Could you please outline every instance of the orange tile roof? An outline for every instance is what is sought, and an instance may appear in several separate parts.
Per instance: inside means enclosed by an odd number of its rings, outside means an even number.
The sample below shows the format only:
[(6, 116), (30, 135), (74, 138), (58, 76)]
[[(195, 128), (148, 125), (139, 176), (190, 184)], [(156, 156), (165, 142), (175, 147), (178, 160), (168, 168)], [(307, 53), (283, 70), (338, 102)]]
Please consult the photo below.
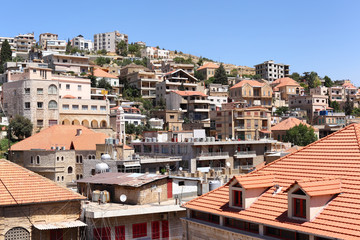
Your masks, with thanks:
[(238, 88), (244, 86), (245, 84), (249, 84), (254, 87), (254, 86), (259, 87), (261, 87), (265, 85), (265, 83), (262, 83), (255, 80), (244, 80), (240, 81), (240, 82), (236, 84), (232, 87), (230, 89)]
[[(360, 170), (360, 124), (352, 124), (305, 147), (293, 153), (287, 155), (253, 172), (248, 174), (248, 176), (255, 174), (273, 174), (275, 177), (274, 183), (282, 187), (279, 193), (274, 194), (275, 186), (266, 191), (246, 210), (236, 211), (229, 207), (229, 184), (225, 185), (186, 203), (185, 206), (190, 209), (198, 210), (233, 218), (262, 224), (275, 227), (333, 238), (344, 239), (360, 239), (360, 195)], [(313, 179), (324, 180), (324, 178), (335, 178), (341, 180), (341, 194), (336, 195), (315, 218), (310, 221), (295, 221), (287, 217), (288, 205), (287, 193), (284, 191), (295, 181), (300, 181), (304, 179)], [(310, 184), (308, 188), (311, 193), (315, 186)], [(325, 191), (330, 189), (326, 186), (324, 186)]]
[(108, 73), (108, 72), (105, 71), (101, 69), (97, 68), (95, 70), (94, 68), (93, 74), (95, 77), (104, 78), (110, 78), (117, 79), (118, 77)]
[(351, 83), (344, 83), (342, 86), (342, 87), (347, 88), (357, 88)]
[(60, 201), (81, 200), (86, 199), (86, 198), (74, 192), (56, 184), (56, 183), (50, 180), (20, 166), (4, 159), (0, 159), (0, 206), (8, 205), (27, 204), (33, 203), (52, 202)]
[(61, 98), (68, 99), (73, 99), (77, 98), (71, 95), (66, 95)]
[(209, 62), (205, 64), (197, 69), (198, 70), (207, 69), (205, 68), (215, 69), (219, 68), (219, 65), (215, 64), (211, 62)]
[(287, 77), (283, 78), (280, 78), (276, 80), (272, 83), (272, 85), (276, 85), (277, 89), (278, 88), (286, 86), (300, 86), (300, 84), (291, 78)]
[(232, 180), (230, 180), (230, 182), (234, 179), (236, 179), (239, 184), (245, 189), (264, 188), (268, 187), (272, 187), (274, 184), (274, 175), (270, 174), (254, 174), (252, 175), (234, 176)]
[(286, 119), (282, 121), (276, 125), (272, 127), (271, 126), (271, 131), (283, 131), (291, 129), (291, 128), (296, 126), (300, 124), (307, 125), (305, 126), (314, 128), (315, 131), (317, 131), (319, 130), (306, 123), (296, 118), (291, 117), (291, 118)]
[(183, 91), (173, 90), (175, 91), (171, 91), (181, 96), (202, 96), (207, 97), (207, 95), (202, 92), (198, 91)]
[(313, 197), (315, 196), (332, 195), (341, 193), (341, 181), (338, 179), (328, 179), (320, 180), (317, 179), (313, 180), (302, 180), (296, 181), (291, 185), (284, 191), (286, 192), (296, 184), (310, 196)]
[[(11, 146), (10, 150), (15, 151), (21, 151), (34, 149), (38, 149), (51, 150), (51, 147), (65, 147), (65, 150), (69, 150), (72, 142), (75, 150), (96, 150), (96, 144), (101, 144), (105, 143), (105, 139), (110, 137), (103, 133), (95, 132), (83, 126), (77, 125), (55, 125), (46, 129)], [(77, 129), (81, 129), (82, 133), (78, 136), (76, 136), (77, 132)]]

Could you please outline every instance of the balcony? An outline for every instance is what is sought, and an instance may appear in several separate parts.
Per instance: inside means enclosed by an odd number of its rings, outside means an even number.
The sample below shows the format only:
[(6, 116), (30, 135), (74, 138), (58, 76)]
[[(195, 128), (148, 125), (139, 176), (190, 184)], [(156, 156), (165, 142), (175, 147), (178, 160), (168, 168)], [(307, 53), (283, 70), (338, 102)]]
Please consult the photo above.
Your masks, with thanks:
[(243, 125), (238, 125), (240, 126), (235, 126), (234, 129), (237, 130), (244, 130), (245, 128), (245, 126)]
[(192, 111), (197, 112), (208, 112), (211, 111), (207, 108), (196, 108)]
[(193, 100), (189, 100), (189, 103), (198, 104), (210, 104), (210, 100), (203, 100), (199, 99), (195, 99)]
[(205, 153), (201, 153), (197, 155), (196, 160), (200, 161), (203, 160), (218, 160), (225, 159), (229, 158), (229, 153), (227, 152), (207, 152)]
[(154, 155), (152, 156), (140, 156), (140, 163), (142, 164), (159, 163), (177, 162), (183, 161), (181, 156), (162, 156)]
[(239, 151), (235, 153), (234, 156), (234, 157), (239, 158), (252, 158), (256, 157), (256, 151)]

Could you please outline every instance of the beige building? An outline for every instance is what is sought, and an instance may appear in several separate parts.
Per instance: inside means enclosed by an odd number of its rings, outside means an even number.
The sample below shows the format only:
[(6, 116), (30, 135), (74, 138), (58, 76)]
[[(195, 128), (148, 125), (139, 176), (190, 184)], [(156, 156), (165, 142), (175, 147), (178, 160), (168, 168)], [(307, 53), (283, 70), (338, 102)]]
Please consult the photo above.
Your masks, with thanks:
[(164, 109), (166, 110), (155, 110), (151, 112), (151, 117), (160, 118), (158, 119), (163, 119), (164, 123), (165, 123), (164, 128), (168, 130), (177, 131), (182, 131), (182, 125), (184, 121), (183, 122), (182, 112), (178, 110), (168, 110)]
[(46, 50), (52, 52), (56, 52), (61, 54), (65, 54), (66, 50), (67, 42), (64, 40), (47, 40), (46, 43)]
[(47, 33), (43, 33), (39, 35), (39, 44), (41, 48), (45, 49), (46, 47), (46, 45), (48, 40), (58, 40), (58, 34)]
[(134, 72), (126, 75), (127, 80), (129, 84), (135, 87), (140, 90), (140, 94), (143, 98), (152, 99), (156, 100), (156, 84), (161, 81), (160, 80), (157, 75), (153, 72), (141, 71), (138, 72)]
[(315, 110), (316, 111), (322, 110), (326, 110), (328, 107), (328, 96), (320, 95), (305, 95), (303, 96), (291, 95), (289, 99), (289, 108), (296, 108), (307, 111), (307, 115), (311, 123), (313, 120)]
[(130, 74), (136, 72), (144, 71), (147, 72), (151, 72), (151, 70), (141, 65), (137, 65), (132, 63), (132, 64), (127, 65), (121, 68), (120, 71), (120, 77), (125, 77)]
[(216, 64), (211, 62), (209, 62), (205, 64), (197, 69), (197, 73), (198, 72), (204, 75), (205, 79), (206, 80), (207, 80), (211, 77), (213, 77), (217, 68), (219, 68), (219, 65)]
[(273, 88), (273, 92), (279, 92), (280, 94), (281, 100), (285, 100), (287, 103), (290, 95), (304, 95), (304, 88), (300, 86), (300, 84), (294, 80), (288, 77), (284, 77), (286, 78), (280, 78), (272, 82), (271, 85)]
[(118, 31), (114, 31), (112, 32), (108, 32), (104, 33), (94, 34), (94, 50), (96, 51), (101, 50), (105, 50), (108, 52), (115, 53), (117, 44), (121, 42), (121, 41), (125, 41), (126, 44), (128, 44), (128, 36), (127, 34), (123, 34)]
[(177, 63), (170, 61), (163, 61), (161, 62), (162, 66), (162, 71), (163, 73), (167, 73), (181, 69), (188, 73), (192, 75), (194, 75), (194, 64)]
[(236, 102), (241, 101), (246, 101), (246, 106), (261, 106), (269, 108), (272, 106), (272, 97), (273, 91), (270, 85), (264, 82), (260, 82), (255, 80), (243, 80), (231, 87), (230, 90), (229, 98)]
[(73, 72), (73, 73), (78, 75), (82, 73), (88, 73), (90, 67), (89, 62), (89, 58), (87, 57), (70, 55), (54, 54), (49, 54), (51, 55), (44, 56), (43, 59), (45, 63), (48, 63), (49, 67), (52, 68), (55, 73), (66, 73)]
[(18, 165), (3, 159), (0, 162), (0, 171), (2, 186), (2, 191), (0, 203), (0, 226), (1, 224), (0, 237), (1, 240), (15, 240), (19, 239), (23, 240), (58, 239), (70, 239), (79, 240), (83, 238), (82, 232), (86, 224), (80, 221), (81, 201), (85, 199), (83, 196), (66, 189)]
[(14, 45), (17, 52), (29, 52), (34, 45), (35, 45), (36, 41), (34, 38), (34, 34), (33, 33), (29, 33), (27, 34), (21, 34), (17, 35), (14, 39)]

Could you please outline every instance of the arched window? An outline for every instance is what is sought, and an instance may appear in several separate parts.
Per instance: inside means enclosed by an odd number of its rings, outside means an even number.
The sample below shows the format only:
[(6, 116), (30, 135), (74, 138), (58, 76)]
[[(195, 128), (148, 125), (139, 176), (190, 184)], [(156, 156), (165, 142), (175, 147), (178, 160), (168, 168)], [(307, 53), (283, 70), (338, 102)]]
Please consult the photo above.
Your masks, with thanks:
[(24, 240), (28, 240), (30, 239), (30, 235), (29, 230), (28, 232), (25, 228), (19, 227), (15, 227), (6, 232), (5, 236), (5, 240), (16, 240), (20, 239)]
[(73, 168), (71, 167), (72, 166), (68, 167), (68, 174), (71, 174), (73, 172)]
[(79, 163), (79, 155), (76, 155), (76, 163)]
[(60, 177), (58, 175), (57, 177), (57, 181), (59, 182), (60, 181)]
[(64, 161), (64, 157), (62, 155), (61, 160)]
[(50, 85), (48, 88), (48, 94), (57, 94), (57, 87), (54, 85)]
[(53, 100), (51, 100), (50, 102), (49, 100), (48, 107), (50, 109), (57, 109), (57, 102)]
[(36, 164), (40, 164), (40, 156), (37, 156), (36, 159)]
[(83, 156), (81, 154), (79, 157), (79, 163), (82, 163), (83, 161)]
[(92, 159), (95, 159), (95, 155), (92, 155)]
[(61, 181), (64, 181), (64, 176), (62, 176), (61, 179)]
[(35, 157), (31, 156), (30, 163), (33, 164), (34, 162), (34, 158)]

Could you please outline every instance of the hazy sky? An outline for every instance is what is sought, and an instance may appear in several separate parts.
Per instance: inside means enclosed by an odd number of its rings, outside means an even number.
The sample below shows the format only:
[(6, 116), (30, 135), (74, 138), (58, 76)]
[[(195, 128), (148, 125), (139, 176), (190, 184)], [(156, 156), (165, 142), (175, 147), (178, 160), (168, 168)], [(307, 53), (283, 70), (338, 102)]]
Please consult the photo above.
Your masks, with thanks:
[(47, 32), (59, 34), (59, 39), (70, 39), (80, 34), (93, 40), (93, 34), (98, 33), (118, 30), (129, 35), (129, 42), (144, 41), (148, 45), (169, 49), (206, 57), (227, 63), (251, 66), (269, 60), (290, 65), (291, 72), (317, 71), (320, 76), (328, 75), (333, 79), (351, 79), (356, 85), (360, 86), (360, 0), (307, 0), (297, 1), (281, 0), (271, 1), (267, 0), (207, 1), (194, 0), (178, 1), (151, 1), (147, 0), (129, 1), (110, 0), (104, 1), (28, 1), (2, 1), (0, 36), (7, 36), (12, 37), (20, 33), (34, 32), (37, 39), (40, 33)]

